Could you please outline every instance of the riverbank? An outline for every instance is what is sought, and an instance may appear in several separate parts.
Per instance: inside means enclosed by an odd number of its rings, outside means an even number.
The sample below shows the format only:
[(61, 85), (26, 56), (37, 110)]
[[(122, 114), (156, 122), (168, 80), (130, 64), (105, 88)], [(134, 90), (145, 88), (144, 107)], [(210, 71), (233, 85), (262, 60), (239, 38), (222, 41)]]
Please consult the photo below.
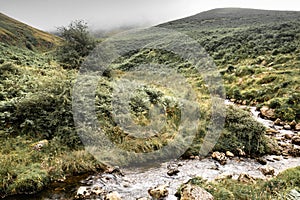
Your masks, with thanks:
[[(178, 199), (175, 194), (180, 186), (184, 183), (191, 182), (196, 183), (210, 192), (218, 199), (227, 195), (226, 199), (243, 198), (250, 198), (269, 199), (280, 198), (280, 195), (286, 195), (291, 190), (295, 188), (299, 188), (300, 158), (287, 154), (292, 152), (291, 149), (295, 150), (300, 149), (299, 145), (294, 145), (291, 139), (282, 138), (278, 141), (278, 135), (287, 134), (298, 134), (296, 131), (286, 130), (280, 127), (274, 127), (274, 122), (259, 117), (258, 112), (255, 107), (250, 107), (242, 106), (242, 108), (251, 112), (254, 118), (265, 126), (268, 130), (272, 127), (276, 132), (272, 134), (266, 131), (266, 137), (277, 142), (286, 144), (285, 147), (289, 146), (288, 151), (274, 151), (277, 155), (268, 155), (257, 158), (249, 158), (250, 155), (227, 157), (226, 164), (222, 164), (210, 156), (204, 159), (193, 156), (193, 159), (172, 161), (156, 166), (124, 169), (122, 174), (126, 176), (118, 174), (99, 174), (93, 175), (84, 180), (82, 185), (77, 192), (77, 196), (81, 196), (81, 198), (88, 198), (89, 194), (96, 189), (104, 188), (102, 195), (109, 191), (115, 191), (119, 193), (122, 199), (136, 199), (144, 197), (145, 199), (149, 197), (148, 190), (154, 187), (163, 185), (168, 191), (169, 195), (165, 199), (172, 200)], [(218, 188), (221, 192), (215, 191), (211, 188)], [(282, 148), (282, 145), (276, 145), (277, 148)], [(240, 179), (244, 175), (249, 178)], [(273, 189), (277, 188), (275, 194)], [(85, 190), (87, 195), (83, 195)], [(100, 191), (97, 195), (101, 195)], [(263, 192), (262, 188), (266, 189)]]

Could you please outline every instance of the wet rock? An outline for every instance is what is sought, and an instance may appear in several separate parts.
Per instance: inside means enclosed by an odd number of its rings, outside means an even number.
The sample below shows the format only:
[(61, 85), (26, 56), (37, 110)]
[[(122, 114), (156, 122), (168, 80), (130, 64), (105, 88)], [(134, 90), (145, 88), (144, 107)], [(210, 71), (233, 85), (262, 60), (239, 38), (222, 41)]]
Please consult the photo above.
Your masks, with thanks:
[(264, 106), (260, 109), (261, 116), (268, 119), (274, 119), (275, 117), (275, 110), (273, 109), (268, 108), (270, 107)]
[(282, 160), (282, 157), (280, 156), (275, 156), (274, 155), (273, 160), (278, 161)]
[(225, 165), (227, 161), (227, 158), (224, 153), (221, 153), (217, 151), (218, 152), (214, 152), (213, 151), (212, 156), (213, 159), (218, 161), (221, 165)]
[(152, 189), (151, 187), (148, 191), (148, 192), (151, 197), (155, 200), (158, 200), (166, 198), (169, 194), (169, 190), (168, 192), (167, 187), (166, 185), (161, 185), (159, 186), (158, 186)]
[(105, 171), (105, 173), (113, 174), (117, 174), (123, 176), (124, 176), (124, 175), (119, 166), (115, 166), (113, 167), (112, 166), (108, 167)]
[(287, 132), (284, 136), (285, 138), (290, 140), (291, 138), (292, 140), (293, 134), (289, 133), (288, 133)]
[(213, 200), (214, 198), (211, 194), (202, 188), (201, 187), (189, 184), (185, 184), (180, 190), (180, 195), (177, 196), (180, 196), (180, 200)]
[(227, 153), (225, 153), (227, 157), (232, 157), (230, 158), (234, 157), (234, 154), (232, 152), (228, 151), (225, 152)]
[(275, 129), (271, 128), (269, 128), (266, 130), (266, 134), (269, 135), (273, 135), (279, 133), (279, 131)]
[(239, 148), (237, 148), (238, 154), (240, 156), (245, 156), (247, 154), (244, 152), (245, 151)]
[(289, 155), (296, 157), (300, 157), (300, 147), (294, 147), (288, 150)]
[(82, 199), (87, 197), (91, 195), (91, 187), (86, 186), (82, 186), (78, 188), (77, 193), (75, 197), (75, 199)]
[(267, 164), (267, 160), (266, 160), (262, 158), (257, 158), (257, 160), (256, 158), (257, 162), (263, 165), (266, 165)]
[(291, 126), (287, 124), (282, 127), (286, 130), (291, 130)]
[(300, 124), (299, 122), (296, 126), (295, 124), (295, 131), (300, 131)]
[(256, 183), (255, 178), (249, 175), (250, 174), (245, 174), (244, 173), (240, 174), (237, 180), (240, 182), (247, 183), (254, 183), (255, 184)]
[(105, 196), (104, 200), (122, 200), (118, 192), (114, 191), (114, 192), (109, 193)]
[(297, 123), (294, 119), (292, 122), (291, 121), (289, 125), (293, 128), (297, 125)]
[(292, 137), (292, 144), (299, 145), (300, 145), (300, 136), (296, 136)]
[(168, 169), (170, 170), (166, 173), (170, 176), (173, 176), (178, 174), (180, 172), (179, 169), (175, 168), (176, 169)]
[(265, 176), (269, 175), (273, 176), (275, 173), (275, 169), (273, 167), (269, 166), (264, 166), (266, 167), (261, 167), (260, 170)]
[(277, 118), (274, 122), (274, 125), (281, 125), (281, 119)]

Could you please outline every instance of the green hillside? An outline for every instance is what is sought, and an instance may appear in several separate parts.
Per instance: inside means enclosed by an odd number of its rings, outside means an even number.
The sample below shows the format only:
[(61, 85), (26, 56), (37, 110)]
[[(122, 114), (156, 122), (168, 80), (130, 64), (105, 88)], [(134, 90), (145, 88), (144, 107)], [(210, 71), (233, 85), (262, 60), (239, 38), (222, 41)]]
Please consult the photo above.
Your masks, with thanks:
[(60, 38), (40, 30), (34, 28), (30, 26), (9, 17), (1, 13), (0, 14), (0, 41), (4, 43), (32, 50), (46, 51), (51, 49), (55, 47), (59, 44), (60, 44), (62, 40)]
[(295, 119), (300, 119), (300, 47), (300, 12), (256, 10), (252, 9), (226, 8), (224, 9), (216, 9), (201, 13), (193, 16), (159, 25), (161, 27), (173, 29), (184, 33), (196, 40), (201, 44), (212, 57), (223, 75), (228, 98), (234, 99), (238, 102), (261, 106), (263, 103), (275, 109), (275, 115), (271, 118), (280, 118), (284, 120), (291, 121)]
[[(72, 91), (79, 69), (71, 65), (64, 69), (64, 63), (58, 62), (53, 49), (63, 41), (57, 37), (30, 27), (22, 23), (0, 14), (0, 143), (1, 147), (0, 154), (0, 197), (13, 194), (33, 193), (42, 190), (54, 181), (75, 174), (102, 170), (105, 166), (85, 151), (81, 141), (77, 134), (72, 111)], [(153, 48), (145, 48), (138, 51), (131, 51), (114, 61), (99, 80), (95, 93), (95, 111), (104, 133), (115, 145), (129, 152), (123, 159), (113, 158), (125, 165), (131, 162), (146, 162), (137, 153), (144, 152), (148, 153), (164, 147), (169, 141), (175, 150), (167, 153), (174, 154), (186, 143), (181, 137), (173, 143), (180, 130), (187, 135), (197, 129), (192, 145), (182, 156), (187, 157), (198, 154), (208, 129), (212, 106), (209, 89), (193, 65), (173, 53)], [(299, 71), (300, 67), (300, 13), (229, 8), (211, 10), (197, 15), (163, 24), (158, 26), (182, 32), (199, 42), (213, 58), (223, 78), (227, 97), (239, 103), (259, 106), (266, 105), (275, 109), (275, 118), (279, 117), (287, 122), (300, 119)], [(184, 122), (189, 125), (182, 129), (180, 122), (182, 118), (181, 101), (174, 91), (166, 86), (155, 84), (143, 85), (132, 92), (129, 103), (130, 113), (126, 113), (125, 119), (131, 119), (133, 123), (142, 127), (163, 125), (155, 134), (149, 133), (148, 129), (140, 129), (144, 137), (135, 137), (131, 132), (130, 125), (126, 131), (115, 122), (113, 106), (113, 88), (112, 79), (132, 81), (131, 73), (141, 65), (151, 63), (160, 64), (184, 77), (196, 94), (197, 99), (195, 104), (201, 105), (197, 113), (192, 110), (189, 114), (202, 117), (197, 124), (189, 124), (189, 118)], [(251, 117), (249, 113), (231, 106), (226, 109), (226, 119), (220, 138), (214, 149), (222, 152), (229, 151), (238, 154), (238, 149), (243, 149), (248, 156), (258, 156), (279, 150), (264, 136), (265, 128)], [(176, 85), (178, 80), (173, 80), (168, 71), (164, 71), (164, 78)], [(80, 129), (81, 133), (86, 133), (86, 124), (82, 123)], [(149, 35), (140, 35), (141, 38), (134, 38), (138, 42), (144, 38), (149, 39)], [(111, 159), (114, 153), (109, 151), (104, 157)], [(84, 92), (79, 95), (79, 101), (85, 102), (85, 97), (80, 95)], [(80, 115), (90, 119), (84, 110)], [(155, 110), (154, 117), (152, 111), (154, 107), (162, 110)], [(82, 85), (88, 85), (90, 80), (86, 80)], [(157, 124), (151, 122), (158, 118)], [(122, 42), (133, 38), (124, 38)], [(155, 157), (151, 157), (151, 163)]]

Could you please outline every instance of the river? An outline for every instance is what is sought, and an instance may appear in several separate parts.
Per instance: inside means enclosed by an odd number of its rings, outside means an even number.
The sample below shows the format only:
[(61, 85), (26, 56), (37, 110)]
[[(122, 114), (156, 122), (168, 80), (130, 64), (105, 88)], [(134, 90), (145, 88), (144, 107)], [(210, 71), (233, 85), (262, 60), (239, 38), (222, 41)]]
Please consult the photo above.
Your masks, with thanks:
[[(93, 188), (101, 188), (107, 191), (116, 191), (121, 195), (122, 199), (129, 200), (135, 200), (144, 197), (149, 197), (148, 193), (148, 189), (160, 185), (166, 185), (169, 192), (168, 200), (173, 200), (177, 199), (174, 194), (179, 186), (195, 176), (200, 176), (205, 179), (212, 180), (218, 177), (226, 175), (232, 175), (233, 179), (237, 179), (241, 173), (246, 173), (255, 178), (267, 178), (263, 174), (260, 169), (263, 166), (254, 159), (233, 157), (233, 158), (229, 159), (225, 165), (221, 165), (216, 161), (210, 158), (185, 160), (174, 160), (157, 165), (122, 169), (123, 176), (119, 174), (114, 174), (104, 173), (91, 175), (87, 177), (77, 177), (66, 183), (57, 184), (50, 190), (44, 191), (35, 195), (26, 195), (22, 198), (20, 195), (18, 199), (42, 199), (46, 200), (55, 199), (73, 199), (79, 187), (80, 189), (89, 190)], [(300, 157), (283, 156), (271, 155), (267, 155), (262, 158), (267, 161), (267, 164), (275, 169), (275, 175), (289, 168), (300, 166)], [(253, 107), (249, 107), (250, 111), (256, 119), (267, 127), (271, 127), (279, 131), (276, 137), (286, 134), (294, 134), (293, 131), (284, 130), (280, 127), (274, 126), (272, 121), (263, 119), (258, 116), (259, 112)], [(178, 169), (179, 173), (173, 176), (169, 176), (167, 173), (170, 167)], [(227, 101), (225, 102), (228, 104), (231, 102)], [(291, 141), (285, 141), (288, 143)]]

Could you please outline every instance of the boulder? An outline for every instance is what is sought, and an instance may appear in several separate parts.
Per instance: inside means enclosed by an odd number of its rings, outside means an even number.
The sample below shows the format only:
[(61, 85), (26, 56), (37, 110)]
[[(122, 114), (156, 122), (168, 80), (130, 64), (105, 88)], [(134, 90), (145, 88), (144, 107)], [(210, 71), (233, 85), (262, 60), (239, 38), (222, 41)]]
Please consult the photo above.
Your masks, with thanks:
[(218, 161), (221, 165), (225, 165), (227, 161), (227, 158), (224, 153), (221, 153), (217, 151), (212, 153), (212, 157), (213, 159)]
[(157, 200), (165, 198), (169, 195), (169, 191), (167, 190), (167, 186), (165, 185), (162, 185), (158, 186), (152, 189), (151, 187), (148, 191), (149, 195), (153, 198), (151, 199)]
[(237, 180), (240, 182), (245, 183), (251, 183), (255, 184), (256, 183), (255, 178), (254, 178), (248, 174), (247, 174), (241, 173), (243, 174), (240, 174)]
[(269, 175), (273, 176), (275, 173), (275, 169), (273, 167), (266, 165), (268, 166), (262, 167), (261, 166), (260, 170), (265, 176)]
[(261, 158), (257, 158), (257, 160), (256, 158), (257, 162), (263, 165), (266, 165), (267, 163), (267, 161), (265, 159)]
[(268, 119), (274, 119), (275, 117), (275, 109), (270, 109), (269, 107), (265, 106), (263, 106), (260, 110), (261, 116)]
[(246, 156), (246, 153), (244, 152), (245, 151), (239, 148), (237, 148), (238, 154), (240, 156)]
[(172, 169), (168, 169), (170, 170), (166, 173), (170, 176), (177, 175), (180, 171), (176, 168)]
[(292, 122), (291, 121), (289, 125), (292, 127), (294, 127), (298, 124), (297, 123), (294, 119)]
[(291, 126), (287, 124), (282, 127), (286, 130), (291, 130)]
[(104, 199), (105, 200), (122, 200), (118, 192), (114, 191), (115, 192), (111, 192), (106, 195)]
[(211, 194), (202, 188), (201, 187), (189, 184), (185, 184), (180, 190), (180, 200), (213, 200), (214, 198)]
[(75, 199), (81, 199), (89, 197), (91, 194), (91, 187), (87, 186), (82, 186), (78, 188), (77, 193), (75, 197)]
[(292, 144), (299, 145), (300, 145), (300, 136), (296, 136), (292, 137)]
[(290, 140), (291, 138), (292, 140), (293, 134), (289, 133), (288, 133), (287, 132), (284, 136), (285, 138)]
[(225, 153), (227, 157), (234, 157), (234, 154), (232, 152), (228, 151), (225, 152), (227, 153)]
[(299, 123), (295, 125), (295, 131), (300, 131), (300, 123)]
[(274, 122), (274, 125), (281, 125), (281, 119), (277, 118)]
[(267, 135), (271, 135), (279, 133), (279, 131), (275, 129), (271, 128), (268, 128), (266, 131)]

